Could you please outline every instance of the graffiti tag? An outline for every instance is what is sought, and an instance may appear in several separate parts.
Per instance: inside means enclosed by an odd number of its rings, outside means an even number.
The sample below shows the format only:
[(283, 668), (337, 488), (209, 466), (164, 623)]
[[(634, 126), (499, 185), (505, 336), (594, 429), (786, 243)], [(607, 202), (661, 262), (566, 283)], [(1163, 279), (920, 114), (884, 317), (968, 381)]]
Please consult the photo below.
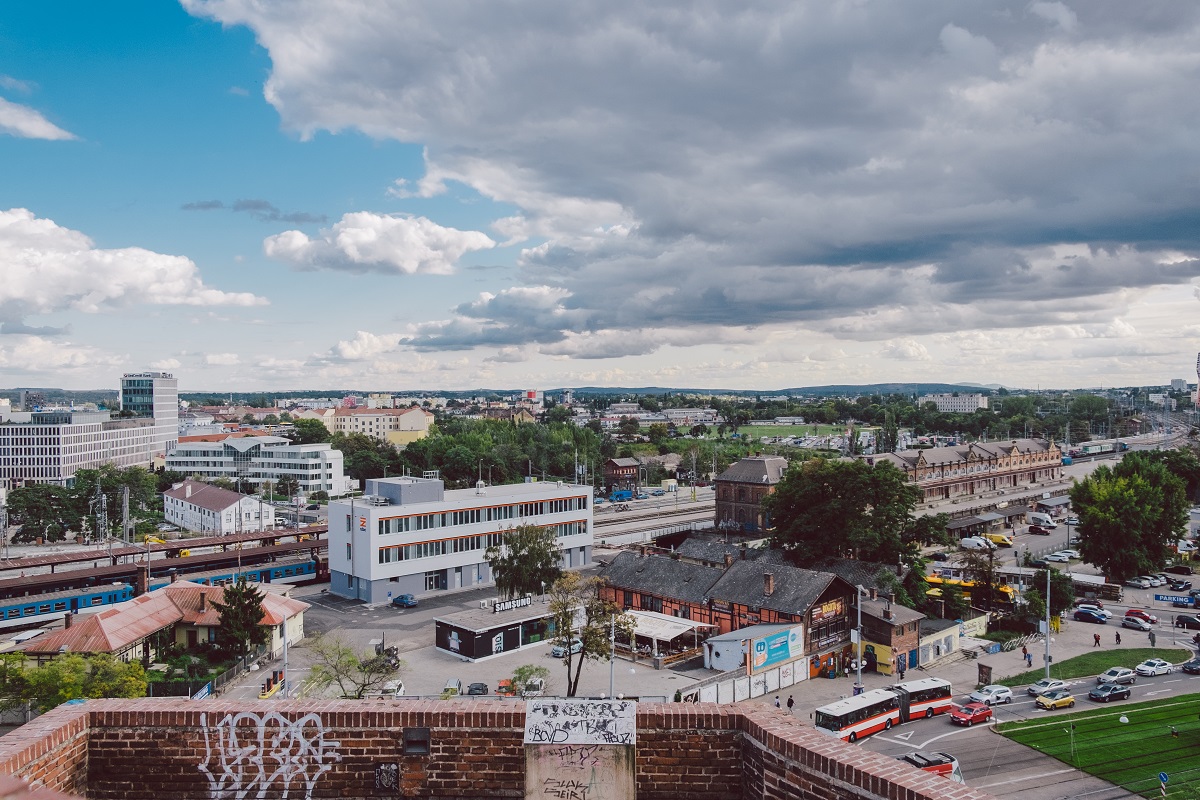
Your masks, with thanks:
[(528, 744), (592, 745), (605, 744), (634, 744), (636, 736), (636, 703), (626, 700), (582, 700), (537, 698), (527, 702), (526, 724), (524, 742)]
[(205, 738), (205, 758), (198, 768), (208, 779), (212, 800), (243, 800), (252, 797), (262, 800), (272, 788), (284, 799), (288, 798), (293, 782), (302, 782), (304, 800), (311, 797), (316, 780), (333, 766), (331, 762), (340, 761), (339, 742), (326, 740), (322, 719), (313, 713), (292, 721), (275, 712), (260, 715), (251, 711), (228, 715), (210, 727), (205, 712), (200, 715)]

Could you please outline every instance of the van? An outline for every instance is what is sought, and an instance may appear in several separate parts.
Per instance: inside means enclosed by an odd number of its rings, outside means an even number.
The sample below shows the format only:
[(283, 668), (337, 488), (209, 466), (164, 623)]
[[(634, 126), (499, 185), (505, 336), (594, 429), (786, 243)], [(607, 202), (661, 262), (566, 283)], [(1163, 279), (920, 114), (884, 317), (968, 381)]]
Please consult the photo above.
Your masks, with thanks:
[(462, 682), (457, 678), (449, 678), (446, 682), (442, 691), (442, 697), (448, 697), (462, 694), (463, 688)]
[(1039, 512), (1028, 512), (1027, 517), (1029, 523), (1036, 524), (1048, 529), (1056, 529), (1057, 523), (1047, 514)]
[(1003, 533), (997, 533), (988, 533), (984, 535), (984, 538), (996, 545), (1003, 547), (1013, 547), (1013, 541), (1011, 537)]
[(965, 550), (981, 551), (996, 550), (996, 545), (986, 539), (979, 537), (966, 537), (960, 540), (960, 547)]

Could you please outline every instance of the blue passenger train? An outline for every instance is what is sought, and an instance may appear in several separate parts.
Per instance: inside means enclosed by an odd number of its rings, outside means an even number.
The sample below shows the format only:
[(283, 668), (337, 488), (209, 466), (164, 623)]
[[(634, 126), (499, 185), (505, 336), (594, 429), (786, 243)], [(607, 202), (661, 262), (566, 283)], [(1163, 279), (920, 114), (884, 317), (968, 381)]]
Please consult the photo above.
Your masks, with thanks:
[(101, 611), (115, 604), (134, 599), (133, 587), (124, 583), (114, 583), (102, 586), (31, 595), (0, 600), (0, 628), (15, 628), (39, 626), (59, 621), (69, 613), (87, 614)]

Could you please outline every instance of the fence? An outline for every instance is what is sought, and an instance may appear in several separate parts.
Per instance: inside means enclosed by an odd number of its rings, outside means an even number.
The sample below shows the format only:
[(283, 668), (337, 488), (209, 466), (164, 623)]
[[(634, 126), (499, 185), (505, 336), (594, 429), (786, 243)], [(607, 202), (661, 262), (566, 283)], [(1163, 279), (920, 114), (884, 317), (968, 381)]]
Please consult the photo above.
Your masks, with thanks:
[(808, 659), (803, 658), (760, 673), (747, 676), (743, 670), (737, 670), (710, 677), (680, 689), (682, 702), (705, 702), (730, 703), (757, 697), (789, 687), (808, 678)]

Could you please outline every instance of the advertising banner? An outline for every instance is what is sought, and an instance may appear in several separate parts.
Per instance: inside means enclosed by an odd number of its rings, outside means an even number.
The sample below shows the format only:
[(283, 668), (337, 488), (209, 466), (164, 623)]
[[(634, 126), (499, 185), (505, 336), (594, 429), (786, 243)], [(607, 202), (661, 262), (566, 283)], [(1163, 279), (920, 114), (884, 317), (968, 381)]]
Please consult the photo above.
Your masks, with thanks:
[(804, 652), (803, 626), (797, 626), (792, 628), (751, 640), (751, 673), (754, 674), (802, 657)]

